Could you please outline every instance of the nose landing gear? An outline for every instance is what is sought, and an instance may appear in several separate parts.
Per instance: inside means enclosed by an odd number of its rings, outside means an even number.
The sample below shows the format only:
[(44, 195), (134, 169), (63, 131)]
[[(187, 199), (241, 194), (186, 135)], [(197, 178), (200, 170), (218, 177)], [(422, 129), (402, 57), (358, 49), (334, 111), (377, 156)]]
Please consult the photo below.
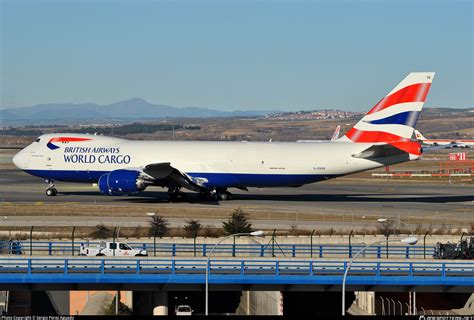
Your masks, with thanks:
[(56, 196), (57, 194), (57, 189), (56, 189), (54, 184), (54, 180), (52, 180), (46, 179), (45, 182), (48, 183), (48, 187), (46, 191), (46, 195), (49, 196)]

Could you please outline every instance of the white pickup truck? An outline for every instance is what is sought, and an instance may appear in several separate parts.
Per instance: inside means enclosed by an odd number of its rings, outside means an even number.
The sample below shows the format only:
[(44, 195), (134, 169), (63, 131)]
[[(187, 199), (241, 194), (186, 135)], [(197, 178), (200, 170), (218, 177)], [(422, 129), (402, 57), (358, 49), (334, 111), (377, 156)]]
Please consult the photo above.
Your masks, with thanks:
[(104, 242), (104, 241), (95, 247), (83, 246), (80, 247), (80, 255), (83, 256), (147, 256), (146, 250), (142, 250), (134, 249), (126, 243), (118, 242)]

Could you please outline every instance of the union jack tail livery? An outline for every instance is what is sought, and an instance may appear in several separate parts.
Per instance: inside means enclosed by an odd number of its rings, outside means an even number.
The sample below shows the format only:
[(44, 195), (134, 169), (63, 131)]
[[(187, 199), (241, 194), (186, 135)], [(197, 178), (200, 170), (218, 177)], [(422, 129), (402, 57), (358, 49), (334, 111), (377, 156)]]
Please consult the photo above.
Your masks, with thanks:
[(383, 142), (390, 142), (409, 141), (413, 134), (415, 125), (424, 103), (434, 76), (434, 72), (425, 72), (421, 73), (411, 73), (402, 81), (386, 96), (382, 99), (347, 133), (345, 137), (354, 142), (366, 142), (370, 143)]
[(416, 123), (426, 98), (435, 73), (433, 72), (415, 72), (410, 74), (372, 108), (341, 140), (348, 141), (366, 143), (388, 143), (398, 148), (413, 154), (417, 154), (421, 151), (417, 143), (410, 141), (413, 134)]

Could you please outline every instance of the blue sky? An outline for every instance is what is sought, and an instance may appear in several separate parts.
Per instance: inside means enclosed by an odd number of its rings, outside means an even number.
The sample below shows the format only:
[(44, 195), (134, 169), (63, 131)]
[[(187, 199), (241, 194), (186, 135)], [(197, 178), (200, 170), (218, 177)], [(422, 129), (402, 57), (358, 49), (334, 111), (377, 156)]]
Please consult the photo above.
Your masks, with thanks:
[(55, 102), (93, 102), (104, 104), (139, 96), (151, 102), (177, 106), (205, 106), (224, 110), (247, 109), (271, 109), (294, 110), (320, 108), (338, 108), (357, 111), (366, 111), (389, 91), (410, 71), (437, 71), (427, 106), (473, 107), (473, 1), (170, 1), (46, 1), (0, 0), (1, 22), (0, 108), (14, 107)]

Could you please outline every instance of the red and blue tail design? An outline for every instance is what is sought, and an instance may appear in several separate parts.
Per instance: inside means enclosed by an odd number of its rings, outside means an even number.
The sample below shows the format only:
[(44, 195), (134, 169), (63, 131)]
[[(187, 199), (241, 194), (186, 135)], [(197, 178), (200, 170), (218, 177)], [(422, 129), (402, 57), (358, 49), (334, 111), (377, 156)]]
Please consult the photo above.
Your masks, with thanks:
[(388, 143), (404, 151), (414, 154), (421, 154), (419, 144), (411, 141), (415, 126), (425, 101), (434, 76), (434, 72), (422, 72), (418, 73), (411, 73), (402, 81), (386, 96), (382, 99), (350, 130), (346, 134), (340, 141), (347, 141), (369, 143)]

